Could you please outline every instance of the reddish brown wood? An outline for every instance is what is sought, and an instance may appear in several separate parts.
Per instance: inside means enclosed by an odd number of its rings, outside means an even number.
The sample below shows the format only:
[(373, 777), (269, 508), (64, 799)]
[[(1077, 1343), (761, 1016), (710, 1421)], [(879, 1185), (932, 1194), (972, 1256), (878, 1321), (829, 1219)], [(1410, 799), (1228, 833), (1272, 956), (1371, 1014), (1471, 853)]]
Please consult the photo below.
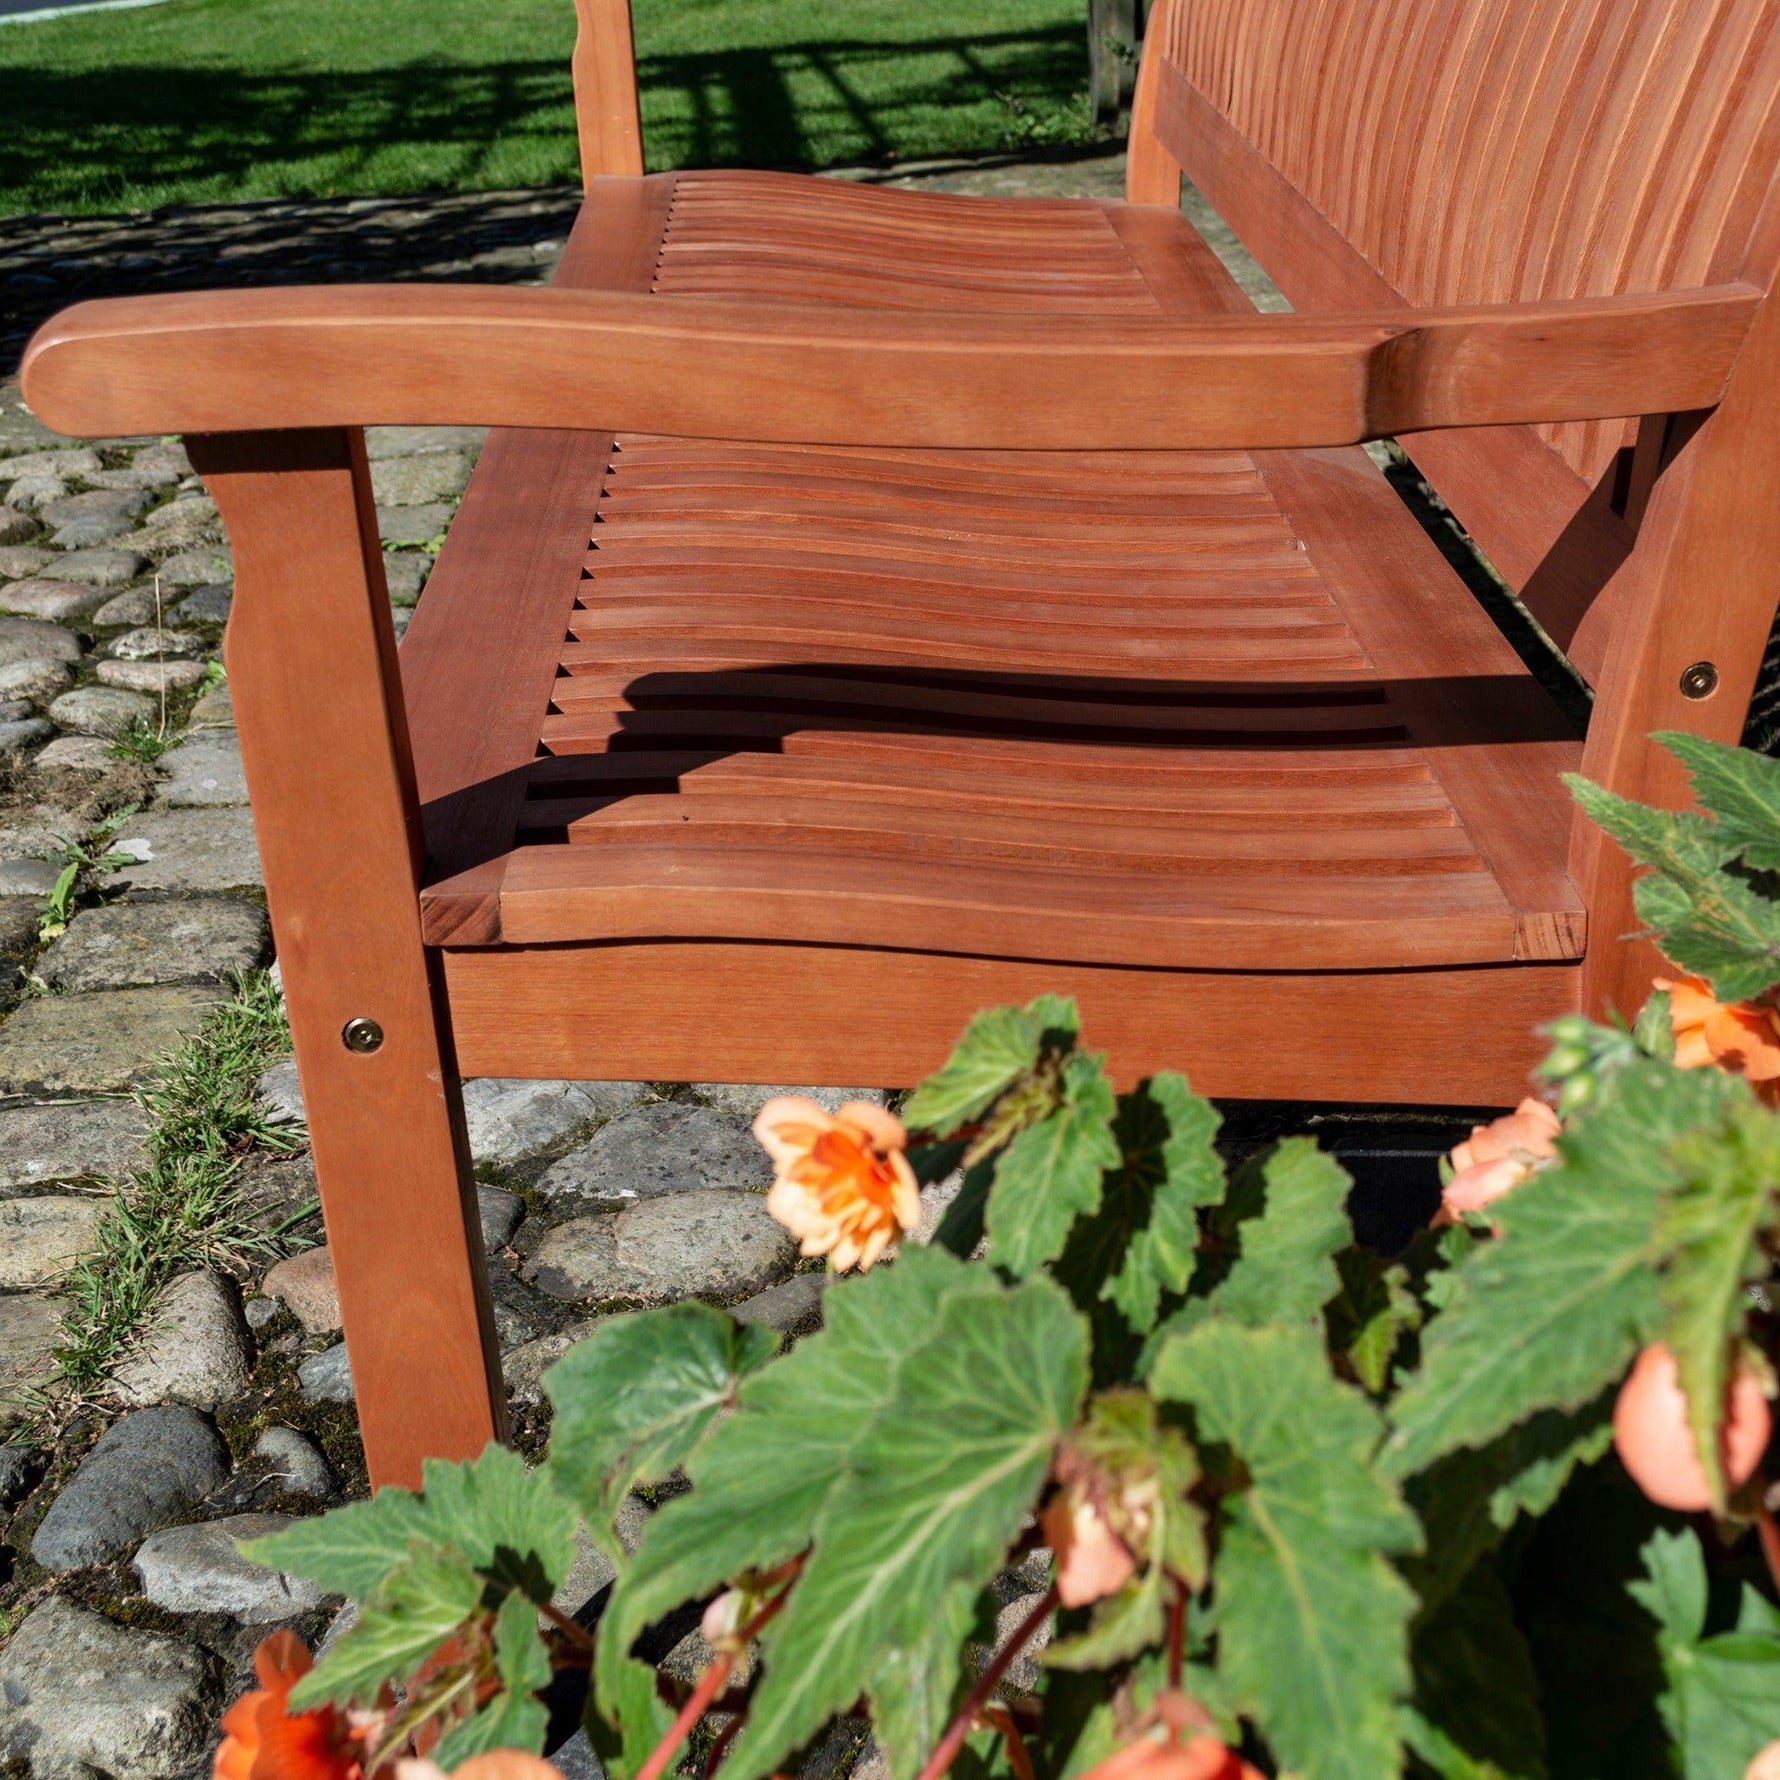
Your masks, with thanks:
[(644, 150), (636, 77), (630, 0), (577, 0), (578, 32), (572, 61), (580, 157), (584, 183), (590, 190), (595, 179), (602, 176), (638, 177), (644, 172)]
[[(505, 1432), (505, 1410), (455, 1063), (435, 969), (421, 943), (415, 895), (422, 854), (408, 735), (362, 435), (340, 431), (191, 439), (190, 451), (230, 530), (238, 589), (225, 644), (237, 718), (370, 1473), (374, 1482), (418, 1485), (423, 1457), (470, 1457)], [(382, 1048), (360, 1055), (343, 1045), (342, 1028), (361, 1017), (382, 1027)]]
[(844, 306), (742, 304), (708, 298), (467, 286), (260, 290), (107, 300), (65, 310), (34, 337), (21, 370), (25, 398), (48, 424), (72, 434), (437, 422), (584, 426), (718, 438), (994, 449), (1096, 450), (1324, 446), (1421, 430), (1708, 406), (1719, 400), (1760, 296), (1736, 284), (1706, 290), (1407, 315), (1085, 319), (1047, 323), (990, 313), (856, 312)]
[[(465, 1068), (480, 1074), (613, 1078), (629, 1068), (651, 1079), (828, 1080), (847, 1075), (885, 1087), (914, 1083), (939, 1064), (956, 1034), (976, 1011), (1065, 987), (1079, 999), (1084, 1025), (1124, 1086), (1162, 1068), (1184, 1069), (1197, 1090), (1216, 1095), (1487, 1105), (1513, 1103), (1546, 1048), (1534, 1029), (1577, 1006), (1580, 967), (1574, 964), (1370, 973), (1186, 973), (870, 949), (673, 941), (443, 952), (445, 976)], [(734, 1018), (737, 1008), (772, 1017)]]

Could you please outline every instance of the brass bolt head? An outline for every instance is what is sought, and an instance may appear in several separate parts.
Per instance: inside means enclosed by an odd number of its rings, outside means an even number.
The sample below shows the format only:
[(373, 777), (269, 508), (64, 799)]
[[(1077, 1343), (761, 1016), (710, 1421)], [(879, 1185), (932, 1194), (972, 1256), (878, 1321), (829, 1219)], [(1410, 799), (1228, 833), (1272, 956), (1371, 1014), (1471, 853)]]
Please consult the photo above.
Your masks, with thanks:
[(341, 1035), (344, 1046), (350, 1051), (361, 1054), (373, 1053), (381, 1047), (384, 1041), (383, 1029), (377, 1021), (364, 1017), (356, 1017), (345, 1024)]

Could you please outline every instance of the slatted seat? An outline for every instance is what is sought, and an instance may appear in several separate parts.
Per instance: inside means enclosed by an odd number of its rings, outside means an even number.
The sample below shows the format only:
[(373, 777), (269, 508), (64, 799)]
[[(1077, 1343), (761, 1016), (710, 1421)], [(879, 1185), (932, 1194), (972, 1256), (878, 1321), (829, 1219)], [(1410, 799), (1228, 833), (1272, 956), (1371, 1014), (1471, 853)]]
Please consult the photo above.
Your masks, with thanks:
[[(1552, 1017), (1636, 1008), (1656, 958), (1634, 931), (1629, 863), (1574, 816), (1561, 777), (1577, 767), (1624, 795), (1678, 805), (1687, 789), (1652, 730), (1738, 738), (1780, 593), (1780, 307), (1780, 0), (1190, 0), (1153, 5), (1132, 119), (1126, 203), (977, 199), (767, 173), (644, 174), (626, 0), (581, 0), (576, 101), (588, 195), (550, 291), (403, 287), (212, 294), (82, 306), (48, 325), (26, 358), (24, 394), (47, 423), (81, 435), (182, 431), (229, 527), (238, 573), (227, 655), (372, 1477), (412, 1482), (426, 1454), (466, 1455), (502, 1429), (502, 1394), (458, 1089), (460, 1075), (908, 1084), (981, 1006), (1071, 992), (1121, 1081), (1176, 1066), (1211, 1094), (1478, 1104), (1517, 1099)], [(363, 424), (494, 427), (398, 657), (381, 566)], [(1579, 737), (1359, 447), (1395, 436), (1595, 696)], [(1258, 317), (1181, 213), (1183, 169), (1274, 278), (1298, 313)]]

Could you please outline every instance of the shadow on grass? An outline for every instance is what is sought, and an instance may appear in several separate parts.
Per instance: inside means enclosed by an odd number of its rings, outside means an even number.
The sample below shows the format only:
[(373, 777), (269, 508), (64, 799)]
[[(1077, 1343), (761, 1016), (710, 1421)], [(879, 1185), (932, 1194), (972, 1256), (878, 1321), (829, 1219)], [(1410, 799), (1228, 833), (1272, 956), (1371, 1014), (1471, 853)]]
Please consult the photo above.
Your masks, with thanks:
[[(575, 177), (572, 93), (567, 63), (554, 58), (465, 65), (418, 64), (374, 70), (239, 74), (224, 68), (137, 65), (75, 72), (0, 66), (0, 203), (13, 210), (97, 209), (145, 202), (543, 184)], [(1080, 134), (1075, 106), (1086, 72), (1079, 30), (1055, 27), (1033, 31), (895, 42), (843, 40), (644, 57), (639, 68), (651, 164), (798, 167), (911, 154), (1028, 146)]]

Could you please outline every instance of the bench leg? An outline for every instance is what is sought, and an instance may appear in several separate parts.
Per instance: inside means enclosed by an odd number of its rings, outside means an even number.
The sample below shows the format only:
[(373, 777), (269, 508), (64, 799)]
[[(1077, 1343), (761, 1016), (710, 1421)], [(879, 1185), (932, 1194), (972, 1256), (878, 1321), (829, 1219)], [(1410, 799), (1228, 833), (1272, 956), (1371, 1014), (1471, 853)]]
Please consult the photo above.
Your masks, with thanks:
[(226, 655), (372, 1484), (417, 1485), (424, 1457), (468, 1458), (504, 1434), (504, 1398), (444, 994), (420, 937), (420, 827), (396, 651), (361, 435), (331, 430), (192, 438), (188, 447), (230, 530), (238, 588), (226, 641)]

